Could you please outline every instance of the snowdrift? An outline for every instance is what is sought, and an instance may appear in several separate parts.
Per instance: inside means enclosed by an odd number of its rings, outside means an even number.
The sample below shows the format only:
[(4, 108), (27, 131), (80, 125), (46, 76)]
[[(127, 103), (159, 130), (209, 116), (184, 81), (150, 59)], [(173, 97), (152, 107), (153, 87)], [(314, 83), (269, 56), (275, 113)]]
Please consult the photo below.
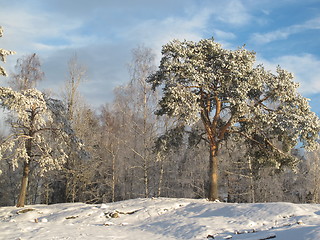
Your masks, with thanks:
[(94, 205), (79, 203), (70, 203), (50, 205), (31, 205), (23, 208), (5, 207), (0, 207), (0, 239), (51, 239), (77, 239), (81, 240), (104, 239), (130, 239), (134, 240), (145, 239), (161, 239), (165, 240), (176, 239), (206, 239), (259, 240), (271, 239), (280, 240), (315, 240), (320, 239), (320, 205), (314, 204), (268, 203), (246, 204), (214, 203), (203, 200), (158, 198), (154, 199), (136, 199), (113, 203)]

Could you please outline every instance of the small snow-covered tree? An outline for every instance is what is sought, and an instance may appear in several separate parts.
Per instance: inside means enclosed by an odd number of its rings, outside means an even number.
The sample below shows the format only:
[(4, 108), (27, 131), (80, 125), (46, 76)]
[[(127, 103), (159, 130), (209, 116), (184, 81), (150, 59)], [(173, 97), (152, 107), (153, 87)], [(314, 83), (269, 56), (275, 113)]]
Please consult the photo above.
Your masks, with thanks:
[(160, 115), (166, 114), (179, 119), (186, 124), (192, 124), (201, 120), (206, 131), (207, 140), (210, 146), (209, 193), (209, 200), (218, 199), (218, 154), (221, 143), (231, 136), (245, 139), (250, 144), (249, 153), (257, 162), (262, 163), (268, 162), (279, 168), (284, 165), (293, 165), (295, 161), (290, 152), (299, 142), (308, 149), (316, 148), (319, 135), (320, 125), (318, 117), (311, 111), (307, 100), (296, 91), (298, 84), (294, 83), (292, 74), (278, 67), (275, 74), (266, 70), (260, 65), (255, 68), (255, 53), (242, 48), (235, 50), (226, 50), (211, 39), (205, 39), (198, 42), (175, 40), (163, 46), (161, 63), (157, 72), (149, 77), (148, 81), (152, 84), (154, 89), (159, 86), (163, 86), (163, 96), (159, 103), (160, 108), (156, 113)]
[[(81, 130), (86, 133), (81, 134), (77, 125), (72, 124), (69, 118), (69, 112), (65, 105), (62, 101), (54, 99), (46, 99), (47, 106), (52, 113), (54, 125), (50, 130), (52, 130), (54, 134), (54, 141), (63, 142), (63, 151), (66, 161), (61, 163), (62, 171), (56, 172), (57, 176), (53, 178), (56, 180), (52, 183), (54, 192), (52, 198), (52, 202), (58, 202), (71, 200), (72, 201), (85, 201), (85, 199), (77, 197), (80, 195), (85, 194), (82, 188), (85, 187), (85, 182), (87, 180), (82, 177), (89, 174), (84, 172), (92, 172), (88, 167), (91, 163), (83, 160), (89, 160), (91, 153), (87, 152), (88, 144), (84, 136), (90, 137), (94, 137), (96, 134), (87, 134), (88, 131), (85, 114), (76, 115), (77, 121), (81, 122), (82, 126)], [(58, 190), (61, 188), (65, 190), (65, 181), (61, 182), (61, 176), (63, 180), (66, 173), (66, 167), (70, 167), (69, 171), (74, 175), (70, 181), (70, 185), (67, 199), (65, 195), (66, 192), (62, 193)], [(70, 158), (77, 159), (73, 164), (68, 166), (68, 161), (70, 164)], [(61, 136), (61, 132), (66, 133)]]
[[(7, 50), (0, 48), (0, 59), (2, 62), (6, 62), (6, 56), (11, 55), (16, 53), (13, 51)], [(7, 76), (7, 74), (4, 68), (0, 66), (0, 76)], [(0, 37), (4, 36), (3, 35), (3, 29), (0, 25)]]

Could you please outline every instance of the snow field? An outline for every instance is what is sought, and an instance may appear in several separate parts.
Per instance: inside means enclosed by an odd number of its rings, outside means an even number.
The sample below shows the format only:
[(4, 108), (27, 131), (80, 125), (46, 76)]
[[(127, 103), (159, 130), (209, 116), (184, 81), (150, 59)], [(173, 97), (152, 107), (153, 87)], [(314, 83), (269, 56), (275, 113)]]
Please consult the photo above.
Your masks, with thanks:
[(215, 203), (204, 200), (184, 199), (154, 198), (156, 199), (136, 199), (112, 203), (91, 205), (82, 203), (69, 203), (49, 205), (31, 205), (23, 208), (5, 207), (0, 207), (0, 239), (17, 239), (21, 240), (30, 239), (73, 239), (85, 240), (94, 239), (157, 239), (161, 240), (180, 239), (222, 239), (245, 240), (263, 240), (267, 239), (284, 240), (315, 240), (320, 239), (320, 205), (314, 204), (268, 203), (245, 204)]

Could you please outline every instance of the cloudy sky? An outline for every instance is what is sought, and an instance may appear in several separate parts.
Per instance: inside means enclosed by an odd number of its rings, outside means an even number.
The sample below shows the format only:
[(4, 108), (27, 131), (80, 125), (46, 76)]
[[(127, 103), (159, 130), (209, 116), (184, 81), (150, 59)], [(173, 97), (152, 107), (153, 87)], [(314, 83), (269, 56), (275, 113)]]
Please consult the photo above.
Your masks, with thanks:
[[(7, 63), (3, 66), (9, 71), (13, 71), (16, 60), (24, 55), (36, 53), (40, 56), (46, 79), (42, 84), (41, 88), (51, 88), (58, 92), (62, 87), (67, 75), (67, 62), (76, 53), (80, 63), (86, 65), (88, 70), (87, 77), (88, 81), (84, 83), (81, 90), (83, 95), (94, 108), (112, 100), (112, 92), (113, 88), (129, 80), (127, 66), (131, 58), (131, 50), (137, 46), (142, 45), (152, 48), (160, 60), (161, 46), (174, 38), (197, 41), (201, 39), (214, 37), (216, 41), (221, 43), (225, 48), (234, 49), (245, 44), (247, 49), (257, 52), (257, 61), (264, 64), (268, 69), (273, 70), (279, 65), (295, 74), (296, 81), (300, 83), (300, 92), (306, 97), (310, 98), (312, 109), (320, 115), (320, 0), (180, 0), (37, 0), (0, 0), (0, 24), (4, 29), (4, 36), (0, 40), (0, 47), (5, 49), (14, 50), (18, 54), (8, 57)], [(6, 79), (1, 78), (2, 83)]]

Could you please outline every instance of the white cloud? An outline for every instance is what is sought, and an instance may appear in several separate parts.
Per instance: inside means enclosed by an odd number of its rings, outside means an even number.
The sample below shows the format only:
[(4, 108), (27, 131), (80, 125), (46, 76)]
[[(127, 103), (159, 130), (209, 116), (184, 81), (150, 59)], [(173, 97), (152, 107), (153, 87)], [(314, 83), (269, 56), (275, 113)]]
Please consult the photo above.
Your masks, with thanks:
[(230, 40), (235, 39), (236, 37), (236, 35), (235, 34), (231, 32), (226, 32), (218, 29), (214, 29), (216, 30), (213, 30), (213, 35), (214, 33), (213, 37), (221, 39)]
[(65, 34), (81, 26), (81, 22), (70, 19), (67, 20), (60, 17), (60, 18), (55, 14), (34, 14), (30, 12), (23, 10), (15, 9), (15, 12), (8, 12), (4, 17), (1, 13), (0, 18), (0, 22), (4, 23), (7, 33), (13, 37), (9, 40), (5, 41), (2, 44), (10, 45), (24, 49), (24, 45), (29, 49), (34, 46), (32, 45), (38, 42), (44, 37), (48, 39), (55, 37), (69, 37)]
[(292, 55), (282, 56), (268, 61), (264, 59), (258, 59), (258, 62), (262, 62), (265, 67), (270, 70), (275, 70), (277, 65), (279, 65), (283, 68), (294, 74), (295, 78), (294, 80), (300, 84), (299, 91), (300, 92), (305, 95), (312, 94), (320, 93), (320, 59), (315, 56), (311, 54), (298, 55), (300, 56)]
[[(156, 1), (140, 0), (134, 1), (130, 0), (108, 1), (94, 0), (90, 2), (83, 0), (76, 1), (64, 0), (49, 1), (31, 0), (26, 3), (16, 0), (16, 4), (13, 8), (9, 3), (0, 9), (0, 24), (4, 24), (5, 30), (4, 37), (0, 39), (1, 48), (17, 51), (17, 55), (8, 57), (8, 62), (5, 67), (10, 71), (10, 66), (14, 66), (15, 60), (22, 55), (37, 52), (43, 60), (43, 66), (47, 75), (48, 86), (54, 86), (61, 83), (65, 77), (66, 64), (70, 56), (76, 51), (80, 59), (84, 59), (89, 71), (89, 81), (86, 95), (97, 96), (104, 95), (105, 99), (110, 99), (111, 92), (115, 82), (120, 84), (128, 80), (125, 66), (130, 60), (130, 50), (140, 44), (153, 48), (159, 59), (161, 46), (175, 38), (197, 41), (203, 38), (212, 36), (226, 48), (235, 48), (237, 35), (229, 31), (230, 27), (243, 28), (258, 20), (252, 13), (258, 10), (263, 14), (262, 4), (269, 10), (268, 1), (243, 0), (231, 0), (227, 1), (215, 0), (196, 1), (192, 0), (170, 0)], [(317, 66), (320, 60), (311, 55), (290, 56), (273, 59), (270, 64), (276, 63), (295, 73), (302, 84), (301, 90), (308, 92), (320, 90), (314, 75), (320, 76)], [(256, 34), (253, 39), (265, 43), (279, 39), (284, 39), (293, 34), (306, 29), (318, 29), (320, 24), (320, 17), (301, 24), (265, 34)], [(305, 65), (303, 69), (299, 69), (301, 61)], [(101, 96), (100, 103), (106, 101)], [(92, 97), (98, 104), (99, 99)]]
[(142, 22), (136, 26), (123, 33), (121, 38), (126, 39), (130, 39), (131, 41), (142, 42), (148, 46), (152, 47), (159, 54), (162, 45), (163, 45), (174, 39), (184, 40), (185, 39), (195, 41), (197, 41), (204, 37), (203, 36), (206, 27), (211, 14), (211, 12), (205, 9), (192, 16), (182, 17), (168, 17), (159, 21), (160, 20), (150, 20)]
[(274, 41), (286, 39), (291, 35), (299, 33), (307, 30), (314, 29), (320, 29), (320, 17), (318, 17), (305, 22), (305, 23), (293, 25), (285, 28), (280, 29), (270, 32), (264, 34), (256, 33), (252, 35), (251, 40), (252, 41), (258, 44), (266, 44)]
[(222, 4), (215, 13), (216, 14), (218, 15), (218, 19), (229, 24), (237, 26), (246, 24), (251, 21), (251, 16), (248, 11), (248, 8), (239, 0), (233, 0), (229, 1), (225, 1), (226, 5)]

